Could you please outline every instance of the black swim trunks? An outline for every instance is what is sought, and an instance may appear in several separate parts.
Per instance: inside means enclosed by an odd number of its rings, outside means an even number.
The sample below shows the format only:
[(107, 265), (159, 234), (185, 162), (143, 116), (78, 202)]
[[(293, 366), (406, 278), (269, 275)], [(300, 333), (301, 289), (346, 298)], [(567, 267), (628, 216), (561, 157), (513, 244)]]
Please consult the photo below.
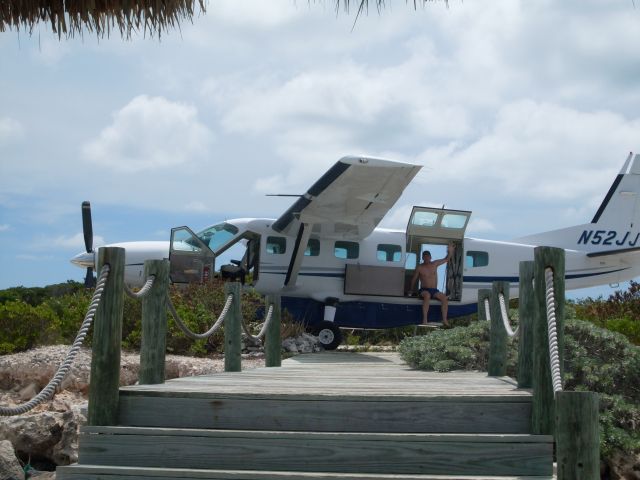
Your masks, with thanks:
[(438, 289), (436, 288), (420, 288), (419, 291), (419, 296), (422, 296), (422, 293), (426, 291), (427, 292), (429, 293), (431, 297), (433, 297), (438, 293), (440, 293)]

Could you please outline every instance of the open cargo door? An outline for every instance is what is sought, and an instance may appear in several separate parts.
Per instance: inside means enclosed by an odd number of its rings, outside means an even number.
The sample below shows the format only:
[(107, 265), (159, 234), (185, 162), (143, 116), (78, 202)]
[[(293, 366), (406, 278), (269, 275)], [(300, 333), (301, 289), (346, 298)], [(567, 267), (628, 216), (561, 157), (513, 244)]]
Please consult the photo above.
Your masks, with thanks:
[(406, 229), (407, 239), (406, 251), (409, 260), (406, 265), (405, 276), (405, 290), (411, 289), (409, 284), (424, 246), (429, 245), (447, 245), (452, 242), (455, 247), (455, 253), (449, 261), (446, 270), (446, 294), (450, 300), (460, 301), (462, 293), (462, 279), (464, 251), (464, 234), (472, 212), (459, 210), (414, 206)]

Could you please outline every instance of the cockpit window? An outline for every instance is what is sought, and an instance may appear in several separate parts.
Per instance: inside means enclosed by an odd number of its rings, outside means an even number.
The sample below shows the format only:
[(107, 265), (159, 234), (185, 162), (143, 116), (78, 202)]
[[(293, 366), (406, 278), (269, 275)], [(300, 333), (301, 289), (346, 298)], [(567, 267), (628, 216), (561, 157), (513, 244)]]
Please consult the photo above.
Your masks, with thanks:
[(233, 225), (225, 222), (210, 227), (197, 234), (197, 235), (204, 243), (208, 245), (211, 250), (215, 252), (222, 246), (239, 233), (239, 229)]

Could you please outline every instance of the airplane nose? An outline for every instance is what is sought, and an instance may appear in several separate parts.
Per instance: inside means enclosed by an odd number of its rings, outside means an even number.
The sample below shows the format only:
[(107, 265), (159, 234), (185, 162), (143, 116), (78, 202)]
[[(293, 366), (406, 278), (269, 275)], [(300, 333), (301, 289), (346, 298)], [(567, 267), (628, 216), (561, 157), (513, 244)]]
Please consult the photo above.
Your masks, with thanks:
[(71, 259), (71, 263), (83, 268), (89, 268), (95, 266), (95, 261), (94, 252), (82, 252)]

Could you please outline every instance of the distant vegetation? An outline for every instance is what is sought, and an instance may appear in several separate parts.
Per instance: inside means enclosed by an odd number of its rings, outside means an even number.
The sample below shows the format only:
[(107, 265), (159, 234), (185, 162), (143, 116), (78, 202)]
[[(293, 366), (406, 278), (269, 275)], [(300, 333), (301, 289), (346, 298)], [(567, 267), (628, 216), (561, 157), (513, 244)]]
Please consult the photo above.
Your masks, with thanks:
[[(8, 354), (27, 350), (42, 345), (72, 343), (88, 309), (93, 291), (87, 290), (79, 282), (69, 282), (62, 284), (32, 288), (18, 287), (0, 291), (0, 331), (4, 332), (0, 340), (0, 354)], [(217, 318), (224, 304), (223, 286), (221, 282), (215, 281), (207, 285), (171, 289), (171, 298), (181, 318), (190, 329), (198, 333), (208, 330)], [(176, 326), (171, 318), (168, 325), (167, 348), (169, 353), (201, 356), (214, 351), (220, 351), (223, 341), (222, 330), (207, 340), (194, 341), (186, 337)], [(141, 301), (125, 296), (123, 322), (123, 349), (139, 350), (141, 335)], [(254, 292), (243, 292), (242, 305), (243, 318), (250, 324), (255, 323), (259, 312), (264, 310), (262, 297)], [(283, 333), (288, 333), (292, 327), (284, 325)], [(90, 346), (91, 332), (85, 342), (85, 346)]]

